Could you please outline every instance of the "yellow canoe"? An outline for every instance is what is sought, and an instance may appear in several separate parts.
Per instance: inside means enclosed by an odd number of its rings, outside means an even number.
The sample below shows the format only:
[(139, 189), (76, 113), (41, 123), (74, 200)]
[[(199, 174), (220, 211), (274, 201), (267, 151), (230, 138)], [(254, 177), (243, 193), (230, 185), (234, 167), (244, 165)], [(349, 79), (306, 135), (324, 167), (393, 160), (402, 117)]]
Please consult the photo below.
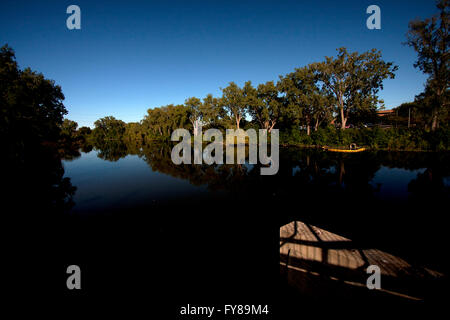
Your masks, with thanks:
[(342, 149), (332, 148), (324, 147), (324, 150), (333, 152), (337, 152), (352, 153), (361, 152), (366, 150), (366, 148), (362, 147), (363, 148), (351, 149)]

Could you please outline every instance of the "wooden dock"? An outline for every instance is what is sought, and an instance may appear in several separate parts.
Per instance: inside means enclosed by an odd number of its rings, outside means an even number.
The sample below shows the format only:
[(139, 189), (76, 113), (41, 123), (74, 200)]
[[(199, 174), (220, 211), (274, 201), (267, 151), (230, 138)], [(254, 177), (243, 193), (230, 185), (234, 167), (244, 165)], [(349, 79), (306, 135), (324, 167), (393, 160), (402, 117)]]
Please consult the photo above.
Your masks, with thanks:
[(287, 282), (291, 287), (295, 287), (305, 294), (326, 294), (331, 287), (336, 288), (336, 282), (349, 293), (348, 288), (359, 288), (358, 292), (375, 291), (367, 289), (366, 282), (370, 275), (366, 272), (368, 265), (377, 265), (381, 272), (381, 290), (375, 290), (383, 294), (409, 300), (423, 300), (429, 290), (435, 290), (428, 284), (435, 284), (437, 280), (444, 278), (444, 274), (430, 269), (414, 265), (401, 258), (375, 248), (367, 248), (359, 246), (351, 240), (334, 233), (300, 221), (295, 221), (280, 227), (280, 271), (286, 278)]

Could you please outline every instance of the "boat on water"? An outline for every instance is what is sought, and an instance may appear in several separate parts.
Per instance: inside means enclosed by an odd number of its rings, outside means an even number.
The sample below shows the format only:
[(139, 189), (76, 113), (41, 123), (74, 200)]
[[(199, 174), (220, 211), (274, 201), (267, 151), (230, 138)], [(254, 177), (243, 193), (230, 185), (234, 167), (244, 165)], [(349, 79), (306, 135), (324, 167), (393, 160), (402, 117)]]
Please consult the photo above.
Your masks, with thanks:
[(367, 149), (364, 147), (359, 147), (355, 144), (354, 143), (350, 144), (349, 148), (335, 148), (326, 146), (322, 148), (326, 151), (334, 152), (353, 153), (365, 151)]

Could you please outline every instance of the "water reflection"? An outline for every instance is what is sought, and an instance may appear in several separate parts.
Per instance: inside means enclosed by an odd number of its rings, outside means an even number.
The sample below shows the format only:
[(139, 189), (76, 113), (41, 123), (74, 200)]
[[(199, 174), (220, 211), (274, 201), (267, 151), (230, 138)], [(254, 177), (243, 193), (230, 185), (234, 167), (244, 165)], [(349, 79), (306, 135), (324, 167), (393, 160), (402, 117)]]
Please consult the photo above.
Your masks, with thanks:
[[(284, 148), (280, 150), (280, 164), (278, 173), (273, 176), (261, 176), (259, 165), (175, 165), (171, 160), (171, 146), (158, 144), (128, 144), (112, 142), (99, 146), (89, 153), (83, 153), (80, 158), (64, 163), (66, 174), (78, 188), (71, 216), (88, 216), (98, 222), (92, 227), (81, 221), (73, 233), (76, 237), (79, 228), (88, 228), (85, 247), (89, 248), (94, 243), (104, 243), (106, 238), (117, 245), (108, 248), (112, 257), (118, 257), (117, 248), (121, 247), (128, 256), (130, 250), (135, 250), (139, 265), (145, 265), (139, 253), (152, 243), (167, 263), (169, 277), (182, 298), (191, 293), (178, 288), (200, 287), (199, 279), (203, 279), (204, 293), (219, 288), (241, 288), (244, 283), (255, 292), (268, 293), (267, 274), (273, 274), (272, 263), (276, 260), (275, 273), (279, 267), (279, 248), (277, 244), (280, 228), (298, 220), (314, 227), (324, 234), (335, 235), (337, 240), (352, 239), (352, 244), (334, 242), (335, 247), (325, 249), (312, 243), (306, 244), (314, 250), (301, 257), (315, 261), (313, 272), (321, 270), (317, 263), (327, 262), (342, 271), (344, 263), (357, 269), (365, 265), (364, 257), (372, 253), (380, 254), (381, 259), (400, 259), (401, 264), (416, 265), (440, 272), (447, 269), (446, 227), (443, 213), (449, 194), (449, 154), (423, 153), (366, 152), (354, 154), (329, 153), (312, 149)], [(97, 219), (94, 214), (98, 211), (119, 213), (108, 219), (102, 216)], [(126, 240), (127, 246), (122, 245), (124, 229), (128, 230), (131, 241)], [(110, 220), (113, 227), (104, 228), (106, 222)], [(80, 249), (80, 258), (86, 252)]]
[(273, 177), (260, 177), (259, 165), (229, 165), (225, 164), (217, 165), (175, 165), (171, 160), (171, 149), (169, 145), (157, 144), (144, 145), (136, 144), (126, 144), (120, 141), (109, 141), (100, 145), (96, 145), (97, 155), (100, 159), (115, 162), (129, 155), (136, 155), (143, 159), (154, 172), (159, 172), (180, 179), (187, 180), (194, 186), (207, 185), (210, 190), (226, 190), (230, 191), (245, 190), (250, 191), (255, 189), (259, 192), (287, 197), (300, 193), (305, 198), (316, 199), (318, 194), (327, 198), (329, 202), (341, 202), (346, 199), (345, 205), (350, 205), (354, 201), (373, 201), (384, 186), (388, 186), (391, 182), (387, 176), (374, 183), (374, 178), (381, 168), (386, 169), (392, 173), (397, 169), (405, 169), (415, 174), (407, 184), (410, 197), (416, 201), (432, 198), (443, 198), (450, 194), (449, 185), (445, 183), (445, 179), (450, 176), (450, 156), (446, 154), (407, 152), (365, 152), (357, 154), (341, 154), (309, 149), (285, 148), (280, 151), (280, 169), (278, 174)]
[[(164, 202), (169, 210), (174, 210), (176, 204), (187, 208), (192, 207), (193, 215), (206, 214), (204, 210), (198, 210), (199, 206), (207, 207), (209, 203), (230, 208), (222, 218), (240, 219), (258, 216), (280, 226), (299, 219), (362, 241), (375, 241), (378, 248), (389, 248), (392, 253), (400, 252), (410, 256), (414, 259), (418, 257), (416, 247), (428, 242), (444, 242), (443, 236), (446, 232), (441, 222), (450, 192), (448, 178), (450, 174), (450, 154), (394, 152), (366, 152), (354, 154), (330, 153), (312, 149), (284, 148), (280, 150), (280, 161), (279, 172), (273, 176), (261, 176), (259, 165), (176, 165), (170, 160), (171, 148), (167, 145), (153, 144), (149, 145), (111, 143), (96, 147), (97, 157), (108, 162), (93, 161), (94, 153), (85, 154), (79, 159), (65, 165), (68, 175), (80, 189), (75, 196), (76, 205), (74, 209), (79, 212), (92, 212), (96, 210), (154, 210), (155, 206)], [(440, 254), (441, 246), (431, 245), (428, 249), (420, 253), (422, 261)], [(218, 216), (213, 210), (207, 214)], [(250, 212), (243, 212), (244, 208), (250, 208)]]
[[(63, 151), (57, 149), (52, 145), (41, 145), (28, 148), (28, 152), (23, 162), (16, 161), (12, 163), (2, 163), (3, 172), (2, 181), (4, 191), (3, 195), (6, 202), (4, 205), (8, 208), (14, 208), (14, 217), (19, 218), (30, 218), (38, 216), (38, 213), (45, 213), (45, 217), (54, 217), (61, 213), (67, 211), (74, 206), (73, 197), (76, 191), (76, 187), (72, 185), (70, 177), (65, 176), (65, 172), (60, 158)], [(68, 158), (76, 158), (81, 156), (80, 152), (71, 150), (64, 153)]]

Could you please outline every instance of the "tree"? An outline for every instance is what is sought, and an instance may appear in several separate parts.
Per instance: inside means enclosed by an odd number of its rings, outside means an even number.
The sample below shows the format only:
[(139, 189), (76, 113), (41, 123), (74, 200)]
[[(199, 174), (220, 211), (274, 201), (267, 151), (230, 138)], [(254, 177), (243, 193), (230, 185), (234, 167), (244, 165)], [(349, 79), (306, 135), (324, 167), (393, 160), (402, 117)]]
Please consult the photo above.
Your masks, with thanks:
[(378, 90), (383, 89), (383, 80), (389, 78), (393, 79), (395, 76), (394, 72), (399, 68), (391, 62), (386, 62), (381, 59), (381, 52), (375, 49), (361, 54), (348, 52), (346, 48), (339, 48), (337, 58), (327, 57), (324, 62), (311, 64), (324, 88), (334, 96), (336, 108), (341, 120), (341, 128), (345, 129), (349, 114), (356, 109), (364, 109), (377, 108), (378, 105), (384, 102), (377, 97)]
[(152, 109), (147, 109), (147, 114), (142, 121), (142, 124), (144, 128), (144, 130), (148, 132), (150, 136), (161, 135), (163, 134), (162, 130), (162, 126), (161, 124), (162, 120), (160, 118), (162, 117), (162, 113), (160, 108), (156, 108)]
[(304, 123), (307, 131), (307, 135), (310, 135), (310, 130), (313, 125), (316, 131), (319, 126), (324, 120), (329, 119), (331, 112), (330, 107), (333, 101), (327, 91), (318, 86), (318, 77), (312, 64), (305, 67), (295, 69), (295, 72), (288, 74), (284, 77), (280, 76), (280, 80), (278, 86), (284, 98), (286, 107), (292, 118)]
[(168, 138), (175, 129), (182, 128), (189, 128), (189, 107), (182, 105), (175, 105), (171, 104), (166, 106), (150, 109), (147, 110), (147, 114), (142, 121), (143, 131), (147, 131), (150, 136), (161, 138)]
[(112, 116), (106, 116), (108, 117), (101, 118), (94, 123), (95, 129), (93, 130), (93, 134), (96, 141), (113, 140), (120, 140), (122, 139), (126, 129), (126, 124), (121, 120), (116, 119)]
[(236, 129), (239, 129), (241, 120), (246, 114), (246, 105), (244, 95), (244, 91), (238, 85), (231, 81), (228, 86), (222, 89), (222, 96), (220, 99), (220, 104), (231, 118), (235, 120), (236, 124)]
[(0, 142), (4, 149), (7, 160), (11, 160), (17, 163), (22, 163), (38, 148), (44, 143), (57, 143), (60, 135), (60, 127), (67, 111), (63, 103), (64, 97), (60, 86), (56, 85), (53, 80), (48, 80), (40, 73), (35, 72), (28, 68), (21, 71), (18, 67), (13, 49), (6, 45), (0, 48)]
[(77, 122), (68, 119), (64, 119), (63, 123), (61, 125), (61, 134), (65, 135), (69, 137), (74, 137), (77, 133), (77, 129), (78, 125)]
[(170, 136), (175, 129), (181, 128), (185, 128), (189, 129), (189, 112), (188, 108), (184, 105), (169, 105), (164, 107), (166, 114), (166, 119), (168, 119), (166, 125), (167, 135)]
[(83, 126), (78, 129), (78, 133), (81, 137), (82, 136), (86, 138), (89, 134), (90, 135), (92, 131), (90, 127)]
[(413, 65), (429, 76), (426, 85), (426, 89), (424, 93), (421, 97), (428, 106), (431, 114), (431, 128), (433, 131), (439, 126), (439, 119), (443, 113), (448, 112), (449, 100), (449, 54), (448, 50), (449, 28), (449, 0), (441, 0), (437, 4), (440, 13), (424, 20), (414, 20), (409, 23), (409, 30), (407, 34), (407, 40), (406, 44), (414, 48), (418, 55), (418, 60)]
[(247, 105), (248, 111), (254, 120), (258, 121), (262, 129), (267, 129), (269, 133), (274, 127), (281, 115), (282, 101), (279, 96), (279, 92), (277, 87), (272, 80), (263, 84), (259, 84), (257, 89), (253, 88), (249, 82), (244, 89), (247, 93)]
[(142, 142), (143, 138), (143, 132), (141, 123), (137, 122), (131, 122), (126, 124), (126, 126), (124, 134), (124, 139), (125, 139), (131, 142)]
[(202, 113), (202, 104), (201, 100), (195, 97), (191, 97), (191, 98), (186, 99), (185, 104), (189, 111), (189, 120), (192, 124), (193, 128), (193, 134), (196, 135), (198, 134), (198, 130), (202, 123), (203, 114)]
[(220, 106), (219, 101), (218, 99), (212, 96), (212, 94), (208, 94), (203, 100), (202, 107), (201, 112), (202, 110), (202, 121), (204, 126), (208, 126), (214, 124), (218, 122), (220, 117), (223, 117), (223, 110)]
[(185, 105), (188, 109), (189, 116), (189, 120), (193, 127), (193, 131), (194, 135), (196, 135), (200, 126), (206, 126), (218, 121), (220, 110), (217, 98), (214, 98), (210, 93), (201, 101), (200, 99), (193, 97), (189, 98), (185, 101)]

